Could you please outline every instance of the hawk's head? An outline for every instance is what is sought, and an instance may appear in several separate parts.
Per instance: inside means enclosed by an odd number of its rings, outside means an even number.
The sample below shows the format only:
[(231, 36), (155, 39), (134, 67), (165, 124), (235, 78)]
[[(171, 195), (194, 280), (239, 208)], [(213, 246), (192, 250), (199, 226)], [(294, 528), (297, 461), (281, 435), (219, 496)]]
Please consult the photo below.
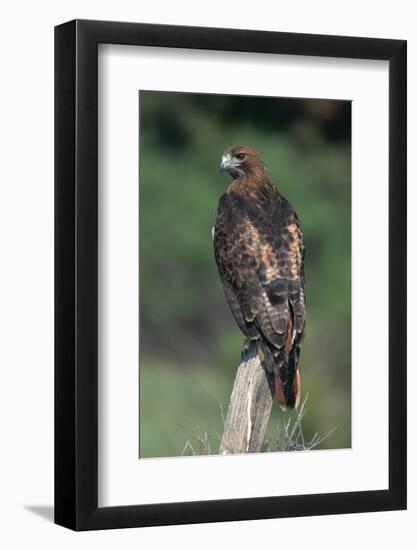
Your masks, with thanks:
[(260, 168), (265, 169), (264, 165), (256, 150), (248, 146), (236, 145), (231, 147), (225, 151), (222, 157), (219, 168), (220, 172), (228, 171), (233, 178), (247, 175), (255, 170)]

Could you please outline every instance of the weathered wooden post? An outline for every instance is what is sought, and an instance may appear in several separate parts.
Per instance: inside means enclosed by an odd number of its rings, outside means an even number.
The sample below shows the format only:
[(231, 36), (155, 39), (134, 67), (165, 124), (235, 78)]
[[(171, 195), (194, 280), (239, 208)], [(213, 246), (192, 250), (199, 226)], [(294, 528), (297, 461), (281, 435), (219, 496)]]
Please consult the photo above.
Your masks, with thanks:
[(261, 452), (275, 394), (272, 376), (266, 372), (261, 363), (257, 353), (256, 345), (252, 342), (249, 350), (244, 353), (236, 375), (225, 422), (224, 431), (220, 446), (220, 454)]

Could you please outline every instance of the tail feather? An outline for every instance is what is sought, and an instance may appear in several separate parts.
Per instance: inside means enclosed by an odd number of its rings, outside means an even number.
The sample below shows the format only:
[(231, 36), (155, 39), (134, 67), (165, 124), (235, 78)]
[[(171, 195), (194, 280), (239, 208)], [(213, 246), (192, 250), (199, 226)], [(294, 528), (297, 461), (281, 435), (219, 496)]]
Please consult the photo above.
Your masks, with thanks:
[(261, 358), (267, 370), (275, 375), (275, 389), (279, 406), (283, 411), (297, 408), (300, 400), (301, 388), (301, 379), (299, 371), (297, 367), (298, 363), (300, 349), (298, 346), (294, 346), (290, 353), (288, 359), (283, 349), (279, 350), (273, 347), (265, 340), (261, 339), (260, 344)]
[(275, 387), (277, 398), (280, 408), (284, 411), (293, 409), (298, 407), (300, 399), (301, 387), (301, 378), (298, 369), (294, 373), (292, 384), (283, 384), (280, 379), (279, 376), (275, 375)]

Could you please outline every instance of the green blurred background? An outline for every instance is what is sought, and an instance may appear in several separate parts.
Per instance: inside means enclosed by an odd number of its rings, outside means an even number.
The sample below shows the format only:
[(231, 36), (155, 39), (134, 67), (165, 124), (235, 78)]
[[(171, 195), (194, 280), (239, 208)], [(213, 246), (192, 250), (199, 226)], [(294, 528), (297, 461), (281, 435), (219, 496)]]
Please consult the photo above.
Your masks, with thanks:
[[(211, 234), (218, 200), (231, 181), (230, 176), (217, 172), (220, 158), (225, 148), (238, 143), (255, 147), (268, 167), (276, 185), (297, 211), (303, 227), (306, 250), (307, 331), (301, 354), (302, 397), (309, 395), (303, 426), (306, 438), (337, 428), (318, 448), (336, 448), (351, 447), (351, 103), (343, 101), (212, 95), (142, 91), (140, 97), (140, 457), (180, 456), (189, 437), (186, 427), (208, 431), (213, 452), (217, 452), (222, 431), (221, 404), (226, 412), (244, 338), (230, 314), (215, 264)], [(271, 416), (267, 437), (273, 446), (279, 420), (295, 414), (281, 412), (277, 404)]]

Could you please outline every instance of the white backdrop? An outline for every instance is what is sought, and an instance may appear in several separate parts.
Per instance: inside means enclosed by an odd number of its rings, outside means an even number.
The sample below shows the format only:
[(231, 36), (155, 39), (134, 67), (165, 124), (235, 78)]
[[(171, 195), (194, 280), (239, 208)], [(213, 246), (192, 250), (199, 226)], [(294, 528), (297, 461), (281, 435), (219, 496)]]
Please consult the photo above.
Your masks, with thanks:
[[(246, 549), (263, 543), (286, 547), (327, 549), (361, 547), (370, 541), (380, 548), (393, 548), (400, 539), (415, 541), (415, 523), (417, 519), (416, 480), (416, 402), (412, 399), (417, 382), (415, 349), (409, 349), (409, 430), (410, 494), (408, 511), (387, 513), (155, 528), (76, 534), (53, 525), (50, 521), (53, 489), (53, 393), (53, 216), (53, 25), (76, 17), (178, 24), (250, 28), (288, 31), (404, 38), (409, 39), (409, 98), (417, 97), (417, 26), (411, 1), (399, 0), (394, 4), (385, 2), (349, 2), (336, 9), (333, 1), (308, 1), (280, 4), (268, 1), (227, 3), (223, 0), (212, 0), (206, 5), (199, 4), (193, 13), (191, 2), (154, 0), (148, 4), (121, 0), (114, 2), (91, 0), (21, 2), (17, 1), (2, 10), (2, 78), (0, 107), (2, 159), (0, 165), (0, 212), (2, 260), (0, 294), (1, 345), (0, 424), (1, 428), (0, 511), (2, 523), (0, 543), (5, 548), (43, 547), (47, 549), (90, 548), (92, 544), (108, 549), (118, 545), (124, 548), (158, 548), (169, 544), (170, 549), (226, 547), (232, 543)], [(417, 279), (416, 248), (417, 224), (415, 215), (409, 215), (409, 279)], [(409, 152), (417, 149), (416, 102), (409, 101)], [(409, 154), (409, 204), (415, 207), (417, 166), (415, 155)], [(413, 313), (417, 305), (415, 285), (409, 288), (409, 333), (412, 346), (417, 328)]]

